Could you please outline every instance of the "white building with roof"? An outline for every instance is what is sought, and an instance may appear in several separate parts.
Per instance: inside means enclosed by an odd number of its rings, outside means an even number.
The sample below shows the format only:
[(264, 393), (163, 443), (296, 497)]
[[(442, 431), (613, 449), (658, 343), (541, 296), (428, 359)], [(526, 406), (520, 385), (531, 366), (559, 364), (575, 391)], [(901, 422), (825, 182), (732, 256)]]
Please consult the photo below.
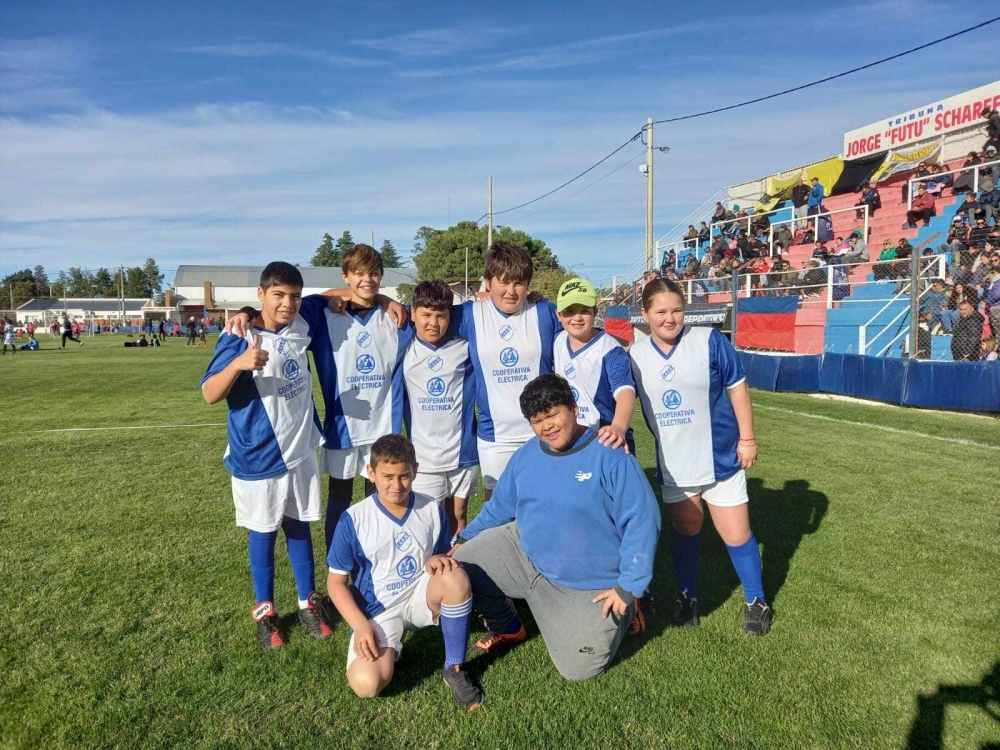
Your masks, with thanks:
[(17, 323), (23, 325), (30, 323), (49, 325), (53, 319), (61, 319), (64, 313), (74, 322), (107, 322), (112, 321), (136, 324), (148, 318), (158, 319), (166, 317), (166, 312), (163, 307), (156, 307), (153, 299), (145, 298), (127, 298), (123, 300), (115, 298), (77, 298), (43, 299), (34, 298), (19, 306), (16, 311)]
[[(177, 270), (171, 288), (166, 295), (165, 304), (174, 304), (179, 317), (209, 315), (221, 315), (225, 317), (245, 306), (259, 307), (256, 292), (264, 266), (180, 265)], [(329, 289), (346, 287), (339, 267), (298, 267), (303, 277), (304, 284), (303, 293), (308, 295)], [(402, 284), (416, 284), (416, 269), (387, 268), (384, 273), (380, 291), (387, 296), (398, 301), (397, 288)]]

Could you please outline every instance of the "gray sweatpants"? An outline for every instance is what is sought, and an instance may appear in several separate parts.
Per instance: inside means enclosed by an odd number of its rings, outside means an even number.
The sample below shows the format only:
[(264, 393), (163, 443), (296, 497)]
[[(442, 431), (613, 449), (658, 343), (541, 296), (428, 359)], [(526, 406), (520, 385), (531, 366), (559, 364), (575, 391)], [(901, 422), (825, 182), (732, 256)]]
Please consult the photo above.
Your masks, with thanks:
[(530, 609), (557, 670), (567, 680), (581, 680), (596, 676), (607, 670), (632, 620), (632, 608), (620, 619), (611, 613), (607, 619), (602, 617), (602, 604), (592, 601), (601, 590), (578, 590), (554, 583), (537, 571), (521, 547), (516, 522), (482, 532), (456, 550), (454, 557), (461, 562), (471, 581), (473, 592), (473, 607), (485, 618), (488, 629), (501, 633), (517, 615), (511, 599), (524, 599)]

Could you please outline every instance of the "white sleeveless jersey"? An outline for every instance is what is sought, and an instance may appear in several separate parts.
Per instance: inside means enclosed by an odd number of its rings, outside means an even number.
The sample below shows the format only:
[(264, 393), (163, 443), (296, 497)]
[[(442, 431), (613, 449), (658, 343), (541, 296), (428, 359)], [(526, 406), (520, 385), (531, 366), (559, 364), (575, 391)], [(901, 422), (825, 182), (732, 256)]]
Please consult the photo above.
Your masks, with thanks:
[(526, 384), (542, 373), (552, 373), (552, 357), (554, 336), (561, 326), (555, 314), (555, 306), (548, 302), (525, 303), (521, 311), (508, 315), (500, 311), (491, 300), (479, 303), (467, 302), (460, 306), (459, 334), (468, 340), (476, 375), (477, 401), (479, 409), (478, 434), (484, 441), (511, 444), (523, 443), (534, 436), (529, 423), (521, 413), (518, 399)]
[(739, 432), (733, 409), (726, 390), (744, 381), (746, 374), (736, 352), (728, 340), (715, 328), (684, 326), (678, 343), (665, 355), (649, 337), (633, 344), (629, 353), (644, 417), (656, 441), (657, 462), (661, 483), (668, 486), (690, 487), (708, 484), (728, 478), (741, 469), (736, 454)]
[(308, 323), (297, 314), (288, 325), (276, 331), (253, 327), (242, 337), (222, 333), (202, 382), (225, 368), (251, 345), (255, 336), (260, 336), (262, 350), (268, 352), (269, 358), (263, 370), (241, 372), (227, 396), (229, 441), (223, 459), (228, 472), (239, 479), (258, 480), (282, 475), (315, 453), (322, 440), (312, 396), (312, 380), (306, 351), (311, 341)]
[[(312, 347), (325, 403), (324, 434), (328, 450), (368, 445), (385, 434), (402, 432), (403, 390), (401, 360), (412, 335), (411, 326), (400, 330), (384, 310), (377, 305), (362, 317), (349, 312), (336, 314), (323, 307), (321, 321), (314, 332), (316, 337)], [(317, 310), (310, 313), (320, 318)]]
[(475, 423), (475, 381), (467, 340), (452, 336), (436, 347), (414, 337), (403, 359), (403, 378), (405, 386), (404, 420), (409, 438), (414, 445), (420, 472), (443, 472), (478, 465)]
[(402, 519), (398, 519), (386, 510), (375, 493), (347, 509), (338, 525), (327, 559), (329, 570), (336, 574), (349, 575), (364, 601), (363, 611), (369, 619), (406, 596), (413, 588), (430, 557), (436, 554), (446, 554), (450, 548), (450, 529), (443, 505), (426, 495), (411, 492), (409, 509)]
[(595, 429), (612, 423), (616, 405), (615, 398), (624, 389), (635, 391), (635, 387), (628, 355), (616, 340), (601, 329), (590, 342), (575, 352), (571, 350), (568, 334), (564, 331), (558, 332), (554, 344), (554, 372), (563, 377), (569, 382), (579, 409), (578, 423)]

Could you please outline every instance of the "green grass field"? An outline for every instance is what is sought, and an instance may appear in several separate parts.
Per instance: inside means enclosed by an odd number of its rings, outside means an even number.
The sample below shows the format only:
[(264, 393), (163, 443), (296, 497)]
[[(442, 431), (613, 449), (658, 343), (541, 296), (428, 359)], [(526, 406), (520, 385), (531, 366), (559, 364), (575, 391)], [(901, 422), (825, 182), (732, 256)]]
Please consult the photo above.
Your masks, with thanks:
[[(487, 703), (475, 714), (460, 713), (438, 675), (444, 650), (434, 629), (410, 634), (394, 683), (382, 698), (364, 703), (349, 692), (343, 675), (348, 633), (342, 622), (330, 642), (315, 642), (293, 627), (287, 647), (269, 654), (256, 648), (245, 531), (234, 526), (228, 476), (223, 468), (225, 405), (204, 405), (197, 386), (211, 353), (173, 340), (161, 349), (123, 349), (121, 337), (100, 336), (61, 352), (44, 336), (41, 351), (0, 358), (4, 400), (0, 430), (0, 745), (7, 747), (662, 748), (867, 748), (1000, 746), (1000, 467), (1000, 424), (997, 420), (754, 392), (761, 460), (750, 472), (751, 513), (763, 556), (765, 584), (775, 608), (774, 630), (765, 638), (748, 637), (740, 629), (742, 594), (721, 541), (707, 528), (701, 576), (702, 627), (683, 631), (666, 624), (674, 578), (666, 546), (662, 543), (652, 589), (659, 605), (646, 634), (629, 640), (608, 674), (583, 684), (561, 680), (537, 635), (481, 672)], [(279, 612), (295, 611), (295, 586), (279, 541), (276, 590)], [(637, 417), (638, 457), (652, 475), (652, 440)], [(322, 547), (322, 524), (314, 525), (317, 551)]]

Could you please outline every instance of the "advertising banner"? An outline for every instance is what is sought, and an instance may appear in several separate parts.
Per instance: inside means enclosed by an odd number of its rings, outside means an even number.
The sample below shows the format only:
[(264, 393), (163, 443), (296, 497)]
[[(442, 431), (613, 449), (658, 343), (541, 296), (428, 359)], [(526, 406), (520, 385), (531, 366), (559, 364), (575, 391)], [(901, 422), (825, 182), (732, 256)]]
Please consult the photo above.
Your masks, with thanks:
[(913, 169), (921, 162), (936, 163), (941, 152), (943, 142), (939, 141), (934, 144), (907, 151), (891, 151), (884, 163), (874, 174), (871, 179), (877, 182), (885, 180), (895, 174)]
[(845, 133), (843, 149), (843, 156), (848, 159), (889, 149), (895, 149), (972, 125), (983, 124), (982, 113), (983, 109), (1000, 109), (1000, 80), (993, 83), (920, 107)]

